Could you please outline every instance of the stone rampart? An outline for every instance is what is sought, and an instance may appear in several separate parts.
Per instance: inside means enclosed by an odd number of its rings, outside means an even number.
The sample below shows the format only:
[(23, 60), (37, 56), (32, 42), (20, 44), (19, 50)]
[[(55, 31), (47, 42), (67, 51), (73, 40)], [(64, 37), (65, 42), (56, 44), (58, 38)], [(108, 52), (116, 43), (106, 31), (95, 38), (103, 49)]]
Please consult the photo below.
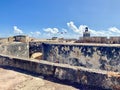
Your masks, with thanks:
[(1, 50), (0, 54), (10, 55), (18, 57), (28, 58), (32, 56), (31, 55), (35, 53), (40, 52), (42, 53), (42, 47), (41, 43), (43, 42), (31, 42), (27, 43), (17, 42), (14, 42), (10, 43), (6, 43), (0, 44), (0, 52)]
[(0, 54), (10, 55), (18, 57), (27, 58), (29, 58), (29, 44), (27, 43), (16, 42), (12, 43), (6, 43), (0, 44)]
[(100, 69), (104, 70), (120, 72), (120, 45), (118, 44), (115, 45), (111, 44), (113, 45), (107, 44), (63, 44), (47, 43), (43, 43), (43, 59), (48, 61), (58, 63), (69, 64), (75, 66), (80, 66), (93, 69)]
[(75, 83), (88, 85), (100, 87), (107, 89), (119, 90), (120, 88), (120, 73), (104, 71), (102, 70), (89, 69), (81, 67), (73, 66), (71, 66), (67, 64), (61, 64), (49, 62), (41, 60), (42, 61), (34, 61), (34, 60), (18, 58), (10, 56), (0, 55), (0, 66), (9, 66), (18, 68), (34, 72), (46, 75), (55, 77), (61, 80), (65, 80)]

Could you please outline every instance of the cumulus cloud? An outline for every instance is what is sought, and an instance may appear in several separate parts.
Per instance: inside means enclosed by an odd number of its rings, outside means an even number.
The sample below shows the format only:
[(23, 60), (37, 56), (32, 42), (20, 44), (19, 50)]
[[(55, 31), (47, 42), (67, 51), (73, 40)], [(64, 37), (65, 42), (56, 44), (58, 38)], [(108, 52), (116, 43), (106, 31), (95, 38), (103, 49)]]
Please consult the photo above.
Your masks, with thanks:
[(62, 28), (59, 32), (60, 35), (66, 35), (68, 32), (68, 30), (64, 28)]
[(16, 26), (13, 26), (14, 30), (14, 33), (17, 34), (23, 34), (23, 31)]
[(112, 27), (108, 29), (110, 32), (116, 33), (120, 33), (120, 30), (119, 29), (115, 27)]
[(45, 31), (45, 32), (53, 34), (57, 34), (59, 32), (58, 28), (47, 28), (43, 30)]
[(74, 22), (70, 21), (72, 22), (67, 23), (67, 26), (75, 32), (79, 32), (79, 30), (74, 24)]
[(37, 32), (30, 32), (31, 36), (37, 37), (42, 34), (41, 33), (40, 31), (39, 31), (35, 31)]
[[(119, 29), (115, 27), (110, 27), (112, 28), (109, 28), (105, 30), (94, 30), (90, 28), (89, 29), (90, 32), (92, 36), (115, 36), (120, 34), (120, 29)], [(81, 35), (82, 35), (85, 29), (85, 27), (89, 27), (86, 25), (81, 25), (78, 27), (73, 23), (75, 22), (70, 21), (72, 22), (67, 23), (67, 26), (76, 33), (80, 34)]]
[(83, 33), (85, 29), (85, 27), (88, 27), (85, 25), (81, 25), (78, 27), (73, 23), (75, 22), (70, 21), (72, 22), (67, 23), (67, 25), (70, 29), (79, 34), (83, 34)]

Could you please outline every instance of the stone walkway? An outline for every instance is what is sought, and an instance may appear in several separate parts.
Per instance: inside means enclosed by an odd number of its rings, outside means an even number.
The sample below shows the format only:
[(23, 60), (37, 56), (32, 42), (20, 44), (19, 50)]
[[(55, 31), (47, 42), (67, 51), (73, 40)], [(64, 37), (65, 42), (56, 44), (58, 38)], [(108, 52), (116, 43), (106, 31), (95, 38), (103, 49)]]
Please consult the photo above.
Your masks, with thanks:
[(14, 71), (15, 70), (11, 70), (0, 68), (0, 90), (78, 90), (77, 88), (70, 86), (57, 83), (53, 82), (43, 79), (42, 75), (41, 77), (36, 77), (22, 73)]

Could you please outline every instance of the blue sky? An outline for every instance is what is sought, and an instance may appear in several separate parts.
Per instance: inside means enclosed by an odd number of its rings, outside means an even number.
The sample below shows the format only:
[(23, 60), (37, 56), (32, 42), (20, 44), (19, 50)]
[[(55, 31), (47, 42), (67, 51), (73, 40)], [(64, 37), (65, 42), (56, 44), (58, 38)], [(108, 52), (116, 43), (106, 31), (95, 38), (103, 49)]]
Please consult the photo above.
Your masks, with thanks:
[(120, 34), (120, 4), (120, 0), (0, 0), (0, 37), (3, 37), (18, 34), (25, 34), (39, 38), (50, 38), (54, 36), (69, 38), (77, 38), (82, 35), (82, 31), (83, 32), (85, 27), (88, 26), (92, 36), (119, 36)]

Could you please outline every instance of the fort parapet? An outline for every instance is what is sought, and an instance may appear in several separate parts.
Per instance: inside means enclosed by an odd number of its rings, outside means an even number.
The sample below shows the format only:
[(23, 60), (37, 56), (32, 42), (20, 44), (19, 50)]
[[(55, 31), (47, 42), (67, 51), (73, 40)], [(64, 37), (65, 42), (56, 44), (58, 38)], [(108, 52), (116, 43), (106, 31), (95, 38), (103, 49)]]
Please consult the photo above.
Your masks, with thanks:
[(61, 64), (49, 62), (45, 61), (46, 60), (37, 61), (29, 59), (17, 58), (12, 56), (0, 55), (0, 65), (1, 67), (8, 66), (9, 66), (22, 69), (41, 74), (54, 77), (55, 78), (57, 78), (61, 80), (66, 80), (70, 82), (75, 83), (87, 85), (98, 87), (99, 90), (101, 90), (100, 87), (105, 89), (120, 90), (120, 73), (118, 72), (111, 72), (102, 70), (90, 69), (82, 67), (79, 66), (79, 67), (72, 66), (67, 64)]
[(25, 58), (29, 58), (29, 44), (28, 43), (14, 42), (12, 43), (4, 43), (0, 44), (0, 54), (9, 55), (19, 57)]
[[(52, 76), (57, 78), (61, 80), (66, 80), (70, 81), (74, 83), (83, 84), (89, 85), (96, 86), (108, 89), (119, 90), (120, 88), (120, 44), (100, 44), (76, 43), (72, 44), (58, 43), (47, 43), (35, 42), (31, 42), (29, 43), (10, 43), (6, 45), (0, 46), (0, 47), (2, 54), (0, 54), (0, 66), (10, 66), (15, 67), (26, 70), (38, 73)], [(29, 56), (37, 52), (41, 52), (43, 56), (43, 58), (38, 60), (34, 59), (30, 59)], [(7, 52), (8, 50), (8, 54)]]
[(75, 66), (80, 66), (93, 69), (100, 69), (109, 71), (113, 71), (120, 72), (120, 45), (118, 44), (114, 45), (114, 44), (84, 44), (62, 44), (48, 43), (44, 43), (43, 46), (43, 59), (48, 61), (58, 63), (69, 64)]

